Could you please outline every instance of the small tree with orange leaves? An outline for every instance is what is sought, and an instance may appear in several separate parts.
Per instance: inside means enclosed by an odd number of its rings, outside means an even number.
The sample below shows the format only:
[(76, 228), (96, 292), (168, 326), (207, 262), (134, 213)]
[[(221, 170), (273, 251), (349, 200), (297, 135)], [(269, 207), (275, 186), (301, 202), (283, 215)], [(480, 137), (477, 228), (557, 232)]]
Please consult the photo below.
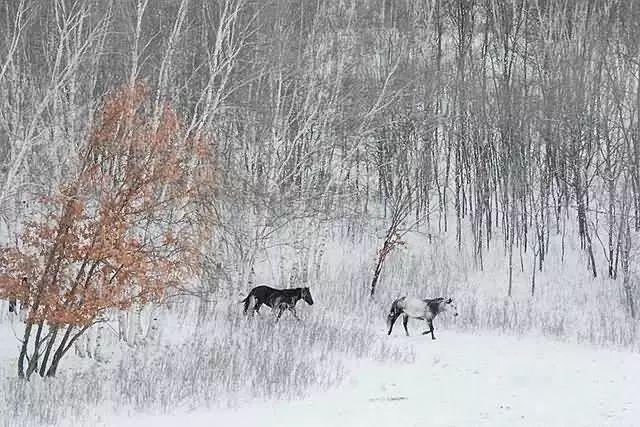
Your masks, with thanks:
[(15, 246), (0, 250), (0, 297), (19, 299), (27, 311), (24, 334), (18, 359), (18, 375), (27, 379), (36, 371), (42, 376), (54, 376), (60, 361), (77, 339), (109, 309), (125, 309), (133, 304), (159, 300), (169, 289), (192, 277), (198, 264), (199, 248), (207, 228), (202, 213), (204, 196), (211, 194), (212, 168), (208, 163), (207, 142), (203, 137), (187, 134), (173, 109), (168, 104), (155, 116), (149, 112), (148, 92), (143, 84), (117, 91), (103, 106), (97, 117), (97, 123), (81, 152), (78, 168), (56, 196), (42, 199), (42, 213), (28, 223)]

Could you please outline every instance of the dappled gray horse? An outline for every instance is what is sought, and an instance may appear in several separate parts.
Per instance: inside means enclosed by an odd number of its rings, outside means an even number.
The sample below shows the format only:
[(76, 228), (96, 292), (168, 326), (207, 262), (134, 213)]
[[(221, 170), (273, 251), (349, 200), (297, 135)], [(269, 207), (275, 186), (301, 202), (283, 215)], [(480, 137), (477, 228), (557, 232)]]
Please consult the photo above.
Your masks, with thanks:
[(457, 309), (451, 298), (445, 299), (446, 298), (424, 299), (413, 297), (402, 297), (397, 299), (392, 303), (390, 311), (387, 318), (387, 322), (389, 327), (388, 334), (390, 336), (395, 322), (400, 315), (403, 315), (403, 325), (407, 336), (409, 336), (408, 326), (407, 328), (409, 317), (426, 321), (430, 329), (423, 332), (423, 335), (431, 333), (432, 339), (435, 339), (433, 323), (433, 319), (440, 313), (448, 311), (452, 311), (454, 316), (458, 315)]
[(308, 287), (285, 289), (277, 289), (264, 285), (260, 285), (251, 290), (245, 299), (239, 302), (244, 303), (243, 312), (246, 314), (252, 304), (252, 315), (259, 310), (263, 304), (272, 308), (273, 311), (277, 313), (277, 321), (285, 311), (289, 311), (293, 314), (295, 318), (299, 320), (295, 310), (295, 306), (299, 300), (303, 300), (312, 306), (314, 302)]

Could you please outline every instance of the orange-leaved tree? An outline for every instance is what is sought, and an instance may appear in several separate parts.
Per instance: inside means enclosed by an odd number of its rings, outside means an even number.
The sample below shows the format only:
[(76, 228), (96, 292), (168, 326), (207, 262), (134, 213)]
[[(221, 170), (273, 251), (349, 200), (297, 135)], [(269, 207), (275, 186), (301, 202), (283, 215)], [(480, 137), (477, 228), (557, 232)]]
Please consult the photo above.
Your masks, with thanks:
[(147, 88), (139, 84), (117, 91), (106, 101), (96, 116), (96, 123), (81, 150), (77, 167), (53, 197), (42, 198), (39, 216), (30, 219), (15, 245), (0, 249), (0, 297), (20, 300), (26, 311), (25, 329), (18, 359), (18, 375), (27, 379), (36, 371), (42, 376), (54, 376), (61, 359), (73, 344), (89, 327), (103, 319), (106, 311), (112, 309), (125, 309), (131, 305), (161, 299), (169, 289), (192, 277), (199, 263), (199, 248), (207, 233), (206, 208), (213, 181), (209, 141), (201, 135), (190, 135), (168, 103), (154, 115)]

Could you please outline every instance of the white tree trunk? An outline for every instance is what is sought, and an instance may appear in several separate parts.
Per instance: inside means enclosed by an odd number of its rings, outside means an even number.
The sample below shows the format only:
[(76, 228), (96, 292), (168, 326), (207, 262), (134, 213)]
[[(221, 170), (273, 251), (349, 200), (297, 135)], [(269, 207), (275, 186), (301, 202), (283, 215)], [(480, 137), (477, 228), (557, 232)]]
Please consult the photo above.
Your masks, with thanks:
[(159, 304), (152, 304), (151, 307), (149, 320), (145, 338), (145, 342), (150, 345), (154, 345), (159, 343), (161, 338), (161, 324), (165, 314), (165, 308)]
[(128, 317), (127, 312), (123, 310), (119, 310), (117, 315), (119, 340), (128, 343), (129, 339), (128, 332)]
[(105, 331), (105, 327), (104, 323), (100, 323), (94, 327), (96, 331), (95, 334), (95, 345), (93, 351), (93, 355), (95, 360), (99, 362), (104, 362), (108, 360), (104, 352), (103, 342), (104, 338)]

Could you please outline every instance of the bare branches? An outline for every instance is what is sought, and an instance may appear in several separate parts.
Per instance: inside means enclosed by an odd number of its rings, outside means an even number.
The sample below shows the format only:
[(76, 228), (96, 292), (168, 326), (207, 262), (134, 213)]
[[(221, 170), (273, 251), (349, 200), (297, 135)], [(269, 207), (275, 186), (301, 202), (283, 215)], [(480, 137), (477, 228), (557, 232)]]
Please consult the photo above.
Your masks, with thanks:
[(5, 49), (3, 62), (0, 68), (0, 84), (2, 84), (10, 64), (13, 59), (17, 49), (18, 49), (20, 40), (28, 23), (30, 16), (30, 8), (34, 7), (34, 4), (28, 5), (28, 0), (20, 0), (18, 3), (14, 18), (13, 19), (11, 31), (6, 33), (11, 36), (4, 40)]

